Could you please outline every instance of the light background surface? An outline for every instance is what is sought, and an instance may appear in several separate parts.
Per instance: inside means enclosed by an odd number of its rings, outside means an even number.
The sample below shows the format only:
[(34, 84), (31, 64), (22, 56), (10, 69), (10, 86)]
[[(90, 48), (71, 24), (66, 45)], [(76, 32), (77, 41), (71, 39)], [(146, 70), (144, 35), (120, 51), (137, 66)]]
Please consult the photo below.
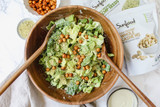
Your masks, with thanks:
[[(23, 3), (23, 0), (0, 0), (0, 39), (0, 83), (5, 80), (8, 75), (15, 71), (19, 66), (19, 65), (23, 64), (24, 48), (25, 44), (25, 40), (24, 40), (20, 38), (19, 37), (17, 33), (17, 25), (21, 19), (26, 18), (34, 18), (32, 19), (37, 20), (40, 18), (28, 12)], [(49, 99), (41, 94), (33, 85), (29, 79), (27, 75), (26, 70), (7, 90), (1, 97), (0, 95), (0, 103), (1, 107), (54, 107), (71, 107), (68, 105), (66, 105), (58, 103)], [(160, 106), (160, 69), (142, 75), (129, 77), (142, 91), (143, 92), (158, 106), (156, 107)], [(60, 8), (61, 6), (72, 5), (82, 5), (87, 6), (90, 0), (61, 0)], [(87, 104), (88, 107), (106, 107), (106, 103), (108, 95), (109, 94), (107, 94), (102, 97), (96, 101), (91, 104)], [(120, 77), (113, 88), (116, 87), (121, 87), (123, 86), (128, 87), (122, 80)], [(154, 1), (156, 1), (157, 6), (159, 15), (160, 15), (160, 1), (158, 0), (143, 0), (147, 3)], [(139, 107), (146, 107), (144, 103), (139, 99)], [(78, 105), (76, 106), (73, 105), (72, 107), (79, 107)], [(125, 69), (122, 71), (126, 73)]]

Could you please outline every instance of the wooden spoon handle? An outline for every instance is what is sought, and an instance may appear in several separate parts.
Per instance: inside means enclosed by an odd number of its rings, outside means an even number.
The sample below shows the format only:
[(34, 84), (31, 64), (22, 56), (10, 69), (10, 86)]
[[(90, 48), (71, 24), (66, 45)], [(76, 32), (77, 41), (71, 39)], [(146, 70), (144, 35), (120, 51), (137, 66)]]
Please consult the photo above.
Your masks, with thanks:
[(1, 96), (3, 92), (15, 81), (18, 76), (19, 78), (19, 76), (32, 62), (41, 54), (43, 50), (43, 46), (41, 46), (27, 61), (12, 75), (14, 76), (10, 76), (12, 77), (8, 79), (0, 88), (0, 94)]
[(112, 67), (114, 68), (112, 69), (116, 69), (115, 70), (119, 75), (130, 87), (142, 100), (142, 102), (143, 100), (145, 104), (149, 107), (156, 107), (147, 96), (144, 95), (135, 85), (126, 75), (122, 72), (121, 71), (112, 61), (110, 58), (104, 58), (105, 61), (109, 63), (108, 64)]
[(15, 81), (18, 76), (19, 78), (19, 76), (32, 62), (42, 53), (45, 48), (45, 47), (47, 44), (49, 38), (52, 32), (55, 28), (56, 25), (53, 25), (48, 32), (42, 45), (33, 53), (31, 57), (29, 57), (29, 59), (15, 72), (12, 77), (8, 79), (8, 81), (3, 84), (1, 88), (0, 86), (0, 95)]

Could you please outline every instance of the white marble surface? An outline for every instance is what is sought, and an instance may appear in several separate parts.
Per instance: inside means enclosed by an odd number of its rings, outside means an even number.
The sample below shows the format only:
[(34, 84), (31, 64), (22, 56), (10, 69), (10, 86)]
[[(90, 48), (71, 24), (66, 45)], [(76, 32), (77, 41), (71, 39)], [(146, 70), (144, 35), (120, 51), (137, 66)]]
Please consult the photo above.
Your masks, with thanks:
[[(25, 40), (20, 39), (17, 33), (17, 25), (20, 20), (24, 18), (32, 18), (36, 20), (38, 19), (38, 17), (28, 12), (24, 5), (23, 4), (23, 0), (0, 0), (0, 34), (1, 32), (0, 38), (1, 36), (0, 43), (0, 82), (1, 82), (19, 65), (23, 58), (25, 42)], [(143, 75), (129, 77), (142, 91), (145, 94), (150, 98), (157, 107), (159, 106), (160, 107), (160, 69), (157, 70)], [(87, 0), (86, 1), (82, 0), (61, 0), (61, 4), (60, 6), (70, 5), (71, 4), (75, 4), (86, 5)], [(98, 107), (106, 107), (106, 102), (108, 94), (107, 94), (94, 102), (94, 105)], [(119, 78), (113, 88), (118, 86), (122, 87), (123, 86), (127, 87), (127, 85), (123, 82), (121, 78)], [(146, 106), (139, 98), (139, 107), (146, 107)], [(157, 2), (157, 5), (160, 9), (160, 2), (159, 0), (155, 1)], [(63, 106), (67, 106), (65, 105), (60, 105), (60, 104), (56, 107)], [(44, 106), (48, 107), (47, 104)], [(49, 102), (50, 101), (51, 103), (51, 100), (47, 101)], [(12, 105), (10, 104), (8, 107)], [(11, 106), (13, 107), (15, 106), (13, 105)], [(25, 106), (23, 107), (27, 107), (29, 106)], [(148, 2), (147, 0), (144, 1)], [(149, 0), (152, 1), (154, 0)]]

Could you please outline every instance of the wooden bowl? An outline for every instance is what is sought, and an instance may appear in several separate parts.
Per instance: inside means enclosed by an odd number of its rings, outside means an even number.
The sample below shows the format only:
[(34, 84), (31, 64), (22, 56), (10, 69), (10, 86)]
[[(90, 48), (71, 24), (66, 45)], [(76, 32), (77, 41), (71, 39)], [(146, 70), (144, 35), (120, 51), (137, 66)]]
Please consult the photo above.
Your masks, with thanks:
[[(55, 20), (68, 16), (72, 14), (80, 18), (87, 18), (91, 17), (96, 21), (100, 22), (104, 30), (104, 31), (106, 35), (107, 33), (109, 46), (111, 47), (110, 51), (115, 55), (113, 59), (117, 66), (121, 69), (123, 64), (123, 49), (122, 42), (119, 35), (117, 31), (110, 21), (104, 16), (100, 13), (92, 9), (86, 7), (80, 6), (66, 6), (68, 7), (64, 7), (56, 9), (45, 15), (39, 20), (33, 28), (28, 38), (26, 43), (25, 54), (25, 60), (27, 60), (39, 47), (43, 42), (47, 32), (45, 28), (45, 27), (51, 20)], [(110, 90), (117, 80), (119, 76), (118, 75), (112, 68), (110, 73), (109, 71), (105, 76), (101, 85), (99, 88), (95, 88), (90, 94), (86, 93), (81, 93), (73, 96), (65, 94), (64, 90), (58, 89), (55, 88), (57, 87), (52, 87), (49, 82), (45, 81), (46, 75), (42, 69), (42, 67), (38, 64), (39, 58), (38, 58), (28, 67), (27, 71), (30, 78), (33, 83), (38, 89), (40, 92), (52, 99), (61, 103), (76, 105), (88, 103), (93, 101), (96, 100), (104, 95)]]

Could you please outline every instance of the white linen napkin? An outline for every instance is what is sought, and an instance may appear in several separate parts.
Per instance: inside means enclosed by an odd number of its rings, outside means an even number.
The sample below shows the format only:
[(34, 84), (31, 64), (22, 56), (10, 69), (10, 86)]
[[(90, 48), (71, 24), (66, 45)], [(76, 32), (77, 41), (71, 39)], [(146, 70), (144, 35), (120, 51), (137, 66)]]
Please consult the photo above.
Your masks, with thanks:
[(24, 54), (25, 40), (21, 39), (17, 33), (17, 26), (20, 20), (24, 18), (32, 18), (35, 20), (39, 19), (38, 18), (30, 13), (26, 10), (23, 4), (23, 1), (10, 0), (6, 1), (2, 0), (0, 2), (0, 33), (1, 31), (0, 40), (0, 82), (1, 82), (5, 79), (7, 75), (11, 73), (11, 71), (13, 71), (23, 58)]
[[(17, 25), (20, 20), (24, 18), (30, 18), (37, 19), (37, 16), (35, 16), (28, 12), (25, 8), (23, 4), (23, 0), (0, 0), (0, 52), (0, 86), (2, 85), (2, 81), (5, 82), (12, 74), (14, 72), (24, 63), (23, 59), (24, 53), (25, 40), (22, 39), (18, 37), (17, 30)], [(2, 96), (0, 96), (0, 107), (80, 107), (78, 106), (83, 107), (82, 105), (72, 105), (74, 106), (62, 104), (54, 101), (43, 95), (37, 90), (28, 77), (27, 73), (25, 70), (10, 87), (4, 92)], [(91, 0), (61, 0), (61, 6), (70, 5), (77, 5), (75, 4), (85, 5), (89, 4)], [(106, 107), (107, 95), (107, 94), (90, 104), (86, 104), (87, 107)], [(118, 84), (120, 83), (115, 83)]]

